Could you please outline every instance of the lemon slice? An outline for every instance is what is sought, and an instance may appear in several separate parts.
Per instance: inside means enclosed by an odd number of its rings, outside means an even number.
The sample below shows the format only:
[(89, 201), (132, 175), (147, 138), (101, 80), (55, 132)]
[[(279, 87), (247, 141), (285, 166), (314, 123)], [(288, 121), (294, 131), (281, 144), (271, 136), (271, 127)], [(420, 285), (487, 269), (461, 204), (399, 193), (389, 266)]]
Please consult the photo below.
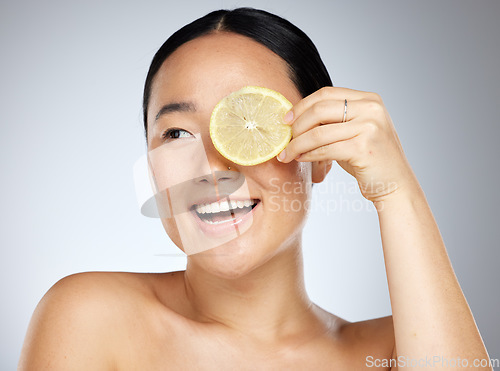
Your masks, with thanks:
[(280, 93), (267, 88), (252, 86), (247, 86), (225, 97), (217, 104), (212, 113), (210, 121), (210, 136), (215, 147), (224, 157), (235, 163), (246, 166), (255, 165), (266, 161), (276, 156), (286, 147), (292, 136), (291, 126), (283, 123), (283, 116), (292, 108), (292, 104)]

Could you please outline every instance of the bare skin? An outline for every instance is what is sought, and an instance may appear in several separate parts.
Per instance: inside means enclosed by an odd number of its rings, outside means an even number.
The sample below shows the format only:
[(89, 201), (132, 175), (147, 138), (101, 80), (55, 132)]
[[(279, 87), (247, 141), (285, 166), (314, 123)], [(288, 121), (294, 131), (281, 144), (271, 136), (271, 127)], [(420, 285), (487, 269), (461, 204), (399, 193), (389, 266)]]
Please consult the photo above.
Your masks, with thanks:
[(272, 328), (261, 328), (258, 334), (233, 328), (223, 323), (202, 319), (190, 301), (186, 292), (183, 272), (160, 274), (106, 273), (86, 273), (67, 277), (54, 286), (40, 304), (35, 314), (27, 338), (20, 369), (55, 370), (70, 369), (74, 370), (199, 369), (209, 370), (262, 369), (266, 370), (287, 369), (363, 369), (367, 354), (382, 359), (390, 358), (393, 344), (392, 322), (391, 317), (351, 324), (314, 306), (282, 324), (279, 334)]
[[(21, 356), (20, 369), (53, 370), (203, 369), (210, 370), (259, 369), (267, 370), (292, 369), (356, 370), (366, 368), (366, 358), (385, 360), (401, 355), (417, 358), (436, 354), (451, 357), (486, 358), (487, 354), (472, 316), (455, 277), (425, 198), (405, 158), (389, 117), (380, 98), (376, 94), (338, 88), (323, 89), (303, 99), (290, 79), (283, 61), (263, 46), (242, 36), (226, 33), (218, 33), (198, 38), (183, 45), (166, 60), (155, 79), (148, 114), (148, 148), (161, 146), (164, 130), (174, 127), (208, 138), (208, 123), (212, 109), (222, 97), (246, 85), (264, 86), (279, 91), (294, 104), (293, 113), (285, 119), (292, 127), (294, 137), (281, 157), (253, 167), (241, 167), (222, 157), (208, 140), (204, 141), (212, 172), (230, 169), (244, 173), (249, 185), (251, 197), (262, 200), (251, 228), (236, 239), (213, 249), (219, 254), (201, 253), (188, 256), (187, 271), (160, 274), (108, 273), (86, 273), (67, 277), (50, 289), (35, 311)], [(284, 182), (321, 182), (329, 171), (332, 161), (336, 161), (357, 179), (364, 196), (375, 204), (378, 210), (394, 318), (388, 317), (355, 323), (350, 323), (323, 310), (310, 301), (305, 290), (302, 271), (301, 236), (307, 213), (271, 209), (269, 201), (275, 189), (268, 181), (273, 177), (281, 190)], [(195, 110), (170, 112), (153, 122), (161, 107), (172, 102), (190, 102)], [(309, 188), (298, 194), (279, 193), (282, 202), (306, 202), (311, 196)], [(182, 249), (182, 244), (173, 219), (161, 219), (170, 238)], [(345, 97), (349, 102), (348, 124), (341, 124)]]

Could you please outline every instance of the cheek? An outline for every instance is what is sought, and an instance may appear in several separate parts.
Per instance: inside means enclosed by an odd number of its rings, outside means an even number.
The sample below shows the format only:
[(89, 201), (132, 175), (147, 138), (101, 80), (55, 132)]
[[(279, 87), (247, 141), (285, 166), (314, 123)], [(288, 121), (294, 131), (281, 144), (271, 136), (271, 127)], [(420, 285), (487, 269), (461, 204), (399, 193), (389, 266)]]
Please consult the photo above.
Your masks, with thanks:
[(311, 171), (312, 167), (310, 162), (300, 162), (292, 161), (292, 162), (283, 166), (279, 166), (273, 173), (274, 175), (270, 178), (274, 184), (273, 188), (275, 193), (280, 193), (284, 195), (295, 195), (296, 198), (308, 198), (310, 194), (312, 182), (311, 179)]
[(269, 209), (274, 213), (280, 213), (279, 218), (284, 219), (291, 224), (301, 224), (308, 212), (310, 204), (312, 186), (311, 177), (311, 163), (307, 162), (294, 162), (280, 168), (270, 180), (269, 197)]

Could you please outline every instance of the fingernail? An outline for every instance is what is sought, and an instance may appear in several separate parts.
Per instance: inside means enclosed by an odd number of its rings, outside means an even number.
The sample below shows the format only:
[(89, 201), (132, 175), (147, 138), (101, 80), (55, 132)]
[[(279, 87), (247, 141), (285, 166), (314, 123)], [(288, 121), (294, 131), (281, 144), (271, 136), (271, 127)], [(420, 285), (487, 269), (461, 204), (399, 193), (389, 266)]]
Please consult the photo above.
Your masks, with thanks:
[(291, 110), (287, 112), (283, 119), (285, 123), (290, 123), (293, 119), (293, 111)]
[(286, 155), (286, 153), (284, 149), (277, 157), (277, 159), (281, 162), (285, 159)]

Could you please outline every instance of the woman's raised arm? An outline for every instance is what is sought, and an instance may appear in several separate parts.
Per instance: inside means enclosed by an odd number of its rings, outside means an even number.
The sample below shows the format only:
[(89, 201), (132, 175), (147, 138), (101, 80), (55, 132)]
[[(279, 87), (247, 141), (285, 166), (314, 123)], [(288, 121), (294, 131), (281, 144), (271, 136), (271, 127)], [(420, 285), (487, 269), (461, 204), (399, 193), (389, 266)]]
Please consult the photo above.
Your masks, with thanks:
[(488, 355), (466, 300), (456, 278), (439, 231), (424, 194), (405, 156), (390, 117), (380, 97), (376, 94), (341, 88), (328, 87), (320, 90), (303, 99), (285, 117), (285, 121), (292, 125), (293, 139), (278, 157), (281, 162), (300, 161), (309, 161), (313, 163), (313, 179), (316, 165), (319, 161), (337, 161), (341, 167), (355, 177), (365, 198), (373, 202), (378, 211), (393, 317), (396, 348), (395, 354), (401, 362), (443, 362), (435, 365), (444, 368), (458, 366), (452, 362), (462, 362), (461, 365), (476, 366), (475, 362), (487, 361)]

